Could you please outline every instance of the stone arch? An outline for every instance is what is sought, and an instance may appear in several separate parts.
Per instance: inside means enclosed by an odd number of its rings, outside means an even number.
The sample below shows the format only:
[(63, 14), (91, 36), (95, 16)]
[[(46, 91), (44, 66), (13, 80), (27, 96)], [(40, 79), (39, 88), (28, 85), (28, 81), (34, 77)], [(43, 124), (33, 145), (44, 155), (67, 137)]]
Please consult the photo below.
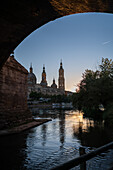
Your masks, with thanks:
[(32, 115), (28, 109), (27, 102), (27, 79), (28, 71), (20, 64), (16, 61), (13, 55), (9, 56), (14, 50), (28, 35), (41, 26), (52, 20), (54, 20), (63, 16), (72, 14), (88, 12), (106, 12), (113, 13), (113, 5), (111, 0), (5, 0), (0, 3), (0, 97), (0, 129), (4, 129), (7, 128), (27, 122), (32, 119)]
[(36, 29), (48, 22), (57, 18), (67, 15), (79, 13), (90, 12), (102, 12), (113, 13), (113, 5), (111, 0), (59, 0), (40, 0), (42, 1), (36, 0), (22, 0), (24, 1), (16, 0), (8, 0), (6, 1), (2, 1), (0, 5), (0, 35), (0, 68), (1, 68), (9, 56), (18, 45), (19, 44), (31, 33)]

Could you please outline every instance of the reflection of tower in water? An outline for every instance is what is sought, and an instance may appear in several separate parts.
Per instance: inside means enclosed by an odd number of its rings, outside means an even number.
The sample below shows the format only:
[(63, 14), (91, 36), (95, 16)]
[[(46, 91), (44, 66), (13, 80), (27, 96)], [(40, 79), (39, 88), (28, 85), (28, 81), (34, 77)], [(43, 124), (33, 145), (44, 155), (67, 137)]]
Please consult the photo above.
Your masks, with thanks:
[(61, 147), (62, 149), (65, 139), (65, 112), (61, 110), (59, 116), (59, 121), (60, 119), (59, 124), (59, 133), (60, 137), (59, 135), (60, 139)]
[(45, 146), (47, 137), (47, 126), (48, 125), (44, 124), (43, 123), (41, 131), (42, 135), (42, 140), (43, 138), (42, 142), (42, 145)]

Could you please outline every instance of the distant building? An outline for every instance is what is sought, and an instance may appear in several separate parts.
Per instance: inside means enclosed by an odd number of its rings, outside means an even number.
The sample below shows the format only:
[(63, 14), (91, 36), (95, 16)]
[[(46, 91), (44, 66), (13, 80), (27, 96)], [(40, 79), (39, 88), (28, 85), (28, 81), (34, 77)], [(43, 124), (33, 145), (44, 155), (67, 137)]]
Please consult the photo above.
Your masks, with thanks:
[(62, 66), (62, 62), (61, 60), (59, 71), (59, 79), (58, 77), (59, 88), (57, 88), (57, 86), (55, 82), (55, 79), (53, 79), (53, 82), (51, 86), (48, 86), (47, 80), (46, 79), (46, 75), (45, 66), (43, 66), (42, 77), (41, 83), (36, 83), (36, 77), (34, 73), (33, 72), (32, 64), (30, 67), (30, 71), (28, 75), (28, 97), (29, 99), (29, 95), (31, 92), (32, 91), (39, 93), (51, 95), (72, 95), (73, 93), (69, 91), (65, 91), (65, 83), (64, 74), (64, 70)]
[(64, 74), (64, 70), (62, 66), (62, 60), (60, 64), (59, 75), (58, 83), (59, 85), (59, 89), (64, 90), (65, 90), (65, 83)]
[(33, 72), (32, 64), (31, 63), (30, 70), (30, 71), (28, 75), (28, 86), (32, 86), (31, 87), (36, 84), (36, 77), (34, 73)]
[(45, 66), (43, 66), (42, 79), (41, 83), (39, 84), (43, 87), (47, 87), (46, 74), (45, 70)]

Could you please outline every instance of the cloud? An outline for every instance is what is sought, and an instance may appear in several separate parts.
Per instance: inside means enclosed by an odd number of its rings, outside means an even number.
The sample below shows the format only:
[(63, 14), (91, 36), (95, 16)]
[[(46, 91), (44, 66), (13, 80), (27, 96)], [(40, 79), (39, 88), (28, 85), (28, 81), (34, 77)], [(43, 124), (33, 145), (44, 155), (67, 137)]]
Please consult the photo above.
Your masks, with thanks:
[(106, 41), (101, 44), (104, 45), (110, 43), (112, 41)]

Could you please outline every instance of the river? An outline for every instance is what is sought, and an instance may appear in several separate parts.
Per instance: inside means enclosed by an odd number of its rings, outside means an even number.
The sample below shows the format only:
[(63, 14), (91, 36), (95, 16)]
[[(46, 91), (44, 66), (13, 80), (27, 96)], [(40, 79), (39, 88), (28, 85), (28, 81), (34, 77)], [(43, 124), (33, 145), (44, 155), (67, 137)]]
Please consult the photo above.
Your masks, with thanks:
[[(99, 147), (113, 140), (113, 129), (105, 128), (103, 122), (99, 122), (83, 117), (83, 114), (72, 110), (71, 111), (67, 110), (37, 110), (34, 116), (36, 119), (41, 118), (50, 118), (53, 120), (46, 123), (16, 135), (4, 136), (0, 137), (0, 169), (3, 170), (41, 170), (50, 169), (59, 165), (74, 158), (79, 156), (79, 147), (82, 146), (85, 148), (85, 152), (87, 153), (94, 150)], [(113, 150), (111, 149), (105, 152), (94, 158), (88, 161), (86, 165), (87, 169), (98, 169), (104, 170), (108, 169), (113, 166)], [(75, 169), (81, 169), (78, 165)]]

